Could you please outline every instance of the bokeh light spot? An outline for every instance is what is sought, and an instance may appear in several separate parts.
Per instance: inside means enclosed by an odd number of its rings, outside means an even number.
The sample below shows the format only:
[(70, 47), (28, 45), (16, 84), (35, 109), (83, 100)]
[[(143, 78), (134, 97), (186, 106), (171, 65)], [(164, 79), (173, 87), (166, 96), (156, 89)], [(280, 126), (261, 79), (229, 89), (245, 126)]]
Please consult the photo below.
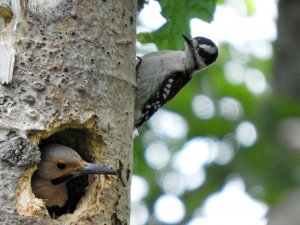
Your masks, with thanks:
[(251, 123), (247, 121), (243, 121), (245, 122), (241, 122), (236, 129), (235, 137), (239, 144), (240, 144), (245, 147), (249, 147), (253, 145), (256, 142), (257, 138), (257, 132), (255, 126)]
[(185, 119), (181, 116), (180, 115), (166, 110), (160, 109), (149, 121), (150, 126), (154, 132), (164, 135), (170, 138), (179, 139), (183, 138), (187, 135), (188, 127)]
[(224, 67), (225, 77), (228, 81), (232, 84), (238, 85), (243, 83), (244, 82), (245, 70), (245, 66), (241, 63), (236, 62), (232, 61), (228, 61), (230, 62), (225, 63)]
[(163, 25), (166, 21), (166, 20), (161, 14), (161, 9), (160, 5), (157, 1), (151, 0), (149, 0), (148, 3), (149, 4), (145, 4), (143, 10), (139, 13), (139, 17), (138, 18), (142, 23), (144, 26), (148, 27), (152, 31), (157, 29)]
[(149, 219), (149, 212), (147, 206), (142, 202), (131, 203), (131, 212), (130, 221), (130, 225), (142, 225), (147, 224), (147, 223)]
[(146, 148), (145, 157), (147, 162), (149, 166), (155, 169), (161, 169), (167, 165), (170, 159), (170, 154), (169, 150), (167, 146), (164, 142), (158, 141), (157, 141), (150, 143), (150, 145)]
[(215, 108), (213, 100), (207, 96), (203, 95), (197, 95), (199, 96), (195, 96), (192, 101), (192, 108), (195, 115), (201, 119), (209, 119), (213, 117), (215, 113)]
[(140, 201), (147, 195), (149, 190), (148, 185), (148, 184), (144, 178), (140, 176), (136, 175), (134, 175), (132, 176), (131, 193), (131, 200), (132, 202), (136, 202)]
[(187, 175), (184, 176), (184, 182), (186, 190), (191, 191), (196, 189), (200, 187), (204, 182), (206, 178), (206, 175), (203, 168), (196, 173)]
[(173, 194), (174, 195), (179, 196), (183, 194), (185, 190), (185, 186), (183, 176), (182, 177), (179, 173), (172, 171), (164, 173), (160, 179), (160, 184), (165, 192), (169, 194)]
[[(203, 220), (207, 222), (202, 224), (210, 224), (214, 225), (219, 224), (243, 225), (262, 224), (260, 225), (266, 224), (266, 220), (265, 215), (267, 211), (267, 206), (250, 197), (245, 191), (244, 183), (242, 179), (238, 177), (234, 177), (229, 180), (226, 185), (221, 192), (211, 195), (205, 202), (201, 212)], [(196, 223), (190, 223), (193, 225)]]
[(240, 102), (233, 98), (229, 97), (223, 97), (219, 102), (219, 106), (221, 115), (225, 118), (233, 121), (239, 119), (242, 115), (243, 111)]
[(229, 163), (232, 159), (234, 155), (234, 150), (233, 146), (229, 143), (225, 141), (220, 141), (218, 145), (218, 153), (214, 161), (218, 164), (223, 165), (225, 165)]
[(273, 50), (272, 45), (270, 42), (264, 41), (257, 41), (249, 44), (250, 52), (253, 56), (259, 59), (263, 60), (267, 60), (271, 58), (273, 54)]
[(184, 145), (182, 149), (175, 154), (173, 160), (173, 165), (176, 170), (183, 174), (188, 175), (196, 173), (207, 163), (211, 161), (211, 157), (209, 145), (205, 140), (204, 138), (193, 138)]
[(266, 91), (267, 87), (267, 84), (263, 73), (259, 70), (252, 68), (248, 68), (245, 75), (245, 84), (246, 86), (252, 93), (257, 94), (261, 94)]
[(185, 214), (185, 208), (181, 200), (176, 197), (172, 195), (164, 195), (160, 197), (159, 197), (154, 206), (154, 212), (157, 219), (164, 223), (176, 223), (180, 222), (183, 218)]

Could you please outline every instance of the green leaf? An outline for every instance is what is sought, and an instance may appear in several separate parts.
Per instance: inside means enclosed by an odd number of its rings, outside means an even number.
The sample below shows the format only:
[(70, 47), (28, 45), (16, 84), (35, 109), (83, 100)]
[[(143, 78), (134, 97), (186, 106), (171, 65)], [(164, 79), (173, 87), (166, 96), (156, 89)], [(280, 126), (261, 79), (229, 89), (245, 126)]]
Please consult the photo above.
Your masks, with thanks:
[(205, 21), (210, 22), (213, 18), (213, 14), (215, 10), (216, 4), (216, 0), (185, 0), (162, 0), (158, 2), (160, 2), (162, 10), (162, 14), (167, 21), (161, 28), (152, 33), (152, 35), (143, 33), (138, 35), (138, 40), (142, 43), (147, 43), (152, 42), (157, 45), (159, 49), (182, 49), (184, 45), (184, 42), (182, 38), (182, 34), (189, 35), (190, 33), (190, 27), (189, 23), (192, 18), (199, 18)]
[(181, 24), (187, 22), (192, 18), (196, 17), (208, 22), (212, 20), (216, 5), (215, 0), (201, 0), (203, 1), (195, 0), (189, 0), (185, 1), (181, 0), (161, 0), (160, 2), (162, 10), (162, 15), (166, 18), (168, 22), (176, 24), (177, 23)]

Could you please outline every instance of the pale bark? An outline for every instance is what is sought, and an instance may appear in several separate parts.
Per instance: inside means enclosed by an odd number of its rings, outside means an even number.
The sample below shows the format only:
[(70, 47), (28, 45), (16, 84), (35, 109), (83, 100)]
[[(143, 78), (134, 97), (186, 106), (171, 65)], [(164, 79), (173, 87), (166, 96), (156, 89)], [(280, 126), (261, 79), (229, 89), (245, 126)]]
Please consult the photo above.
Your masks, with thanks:
[[(13, 76), (11, 84), (0, 85), (0, 171), (1, 180), (0, 185), (0, 224), (113, 224), (129, 224), (130, 204), (130, 185), (132, 166), (132, 138), (135, 83), (135, 24), (136, 2), (132, 0), (104, 0), (100, 1), (82, 0), (67, 1), (63, 0), (43, 1), (35, 0), (21, 1), (20, 10), (15, 12), (14, 4), (19, 3), (15, 0), (5, 1), (13, 10), (14, 16), (10, 24), (0, 31), (0, 42), (5, 42), (7, 33), (15, 32), (11, 47), (16, 51)], [(71, 147), (87, 157), (86, 159), (117, 170), (120, 176), (92, 176), (87, 190), (73, 214), (67, 214), (55, 220), (50, 218), (42, 201), (34, 197), (31, 188), (30, 179), (39, 160), (39, 150), (37, 145), (41, 142), (57, 142)], [(22, 18), (21, 23), (15, 24), (15, 18)], [(52, 3), (48, 8), (47, 3)]]

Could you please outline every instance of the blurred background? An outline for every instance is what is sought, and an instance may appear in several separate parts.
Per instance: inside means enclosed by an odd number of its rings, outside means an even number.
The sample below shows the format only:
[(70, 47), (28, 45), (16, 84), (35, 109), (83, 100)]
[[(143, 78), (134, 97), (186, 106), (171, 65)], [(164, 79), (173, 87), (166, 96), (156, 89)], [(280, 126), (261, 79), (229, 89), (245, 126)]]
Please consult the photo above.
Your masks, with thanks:
[(173, 99), (161, 109), (144, 125), (139, 130), (140, 135), (134, 140), (134, 171), (131, 196), (132, 202), (131, 225), (154, 224), (215, 225), (300, 225), (300, 191), (299, 187), (300, 175), (300, 103), (300, 0), (177, 0), (140, 0), (137, 24), (137, 55), (141, 56), (149, 52), (166, 49), (184, 50), (184, 43), (181, 34), (193, 37), (202, 36), (209, 38), (218, 45), (220, 54), (216, 63), (207, 69), (196, 74), (190, 83)]

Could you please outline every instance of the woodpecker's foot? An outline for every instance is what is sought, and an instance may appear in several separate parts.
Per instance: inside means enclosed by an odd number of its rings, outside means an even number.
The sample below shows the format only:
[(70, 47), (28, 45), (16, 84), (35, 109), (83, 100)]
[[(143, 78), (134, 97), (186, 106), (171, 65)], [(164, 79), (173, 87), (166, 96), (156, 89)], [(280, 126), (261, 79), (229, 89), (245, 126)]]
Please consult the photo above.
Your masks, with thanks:
[(136, 65), (136, 71), (137, 71), (139, 67), (142, 62), (142, 58), (138, 56), (136, 56), (138, 60), (137, 64)]

